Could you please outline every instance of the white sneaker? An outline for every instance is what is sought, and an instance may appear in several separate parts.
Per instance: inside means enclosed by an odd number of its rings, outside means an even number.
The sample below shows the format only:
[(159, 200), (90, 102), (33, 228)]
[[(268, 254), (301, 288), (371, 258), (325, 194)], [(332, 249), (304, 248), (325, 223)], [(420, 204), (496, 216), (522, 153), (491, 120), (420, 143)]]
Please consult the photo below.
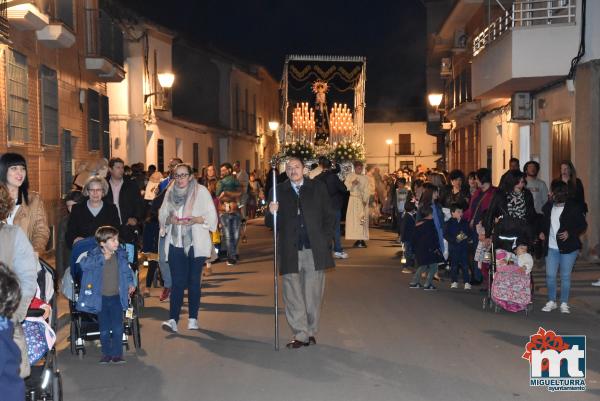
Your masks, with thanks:
[(451, 289), (455, 289), (458, 288), (458, 282), (452, 282), (450, 287)]
[(467, 290), (471, 290), (472, 287), (470, 283), (469, 284), (468, 282), (464, 284), (464, 289)]
[(564, 314), (570, 314), (570, 308), (568, 304), (564, 302), (560, 304), (560, 312)]
[(187, 325), (188, 330), (198, 330), (199, 328), (198, 324), (197, 319), (191, 318), (188, 321), (188, 327)]
[(596, 281), (591, 283), (591, 285), (596, 287), (600, 287), (600, 279), (599, 279)]
[(163, 322), (161, 326), (164, 330), (176, 333), (178, 332), (177, 323), (174, 319), (170, 319), (167, 321)]
[(334, 257), (337, 259), (347, 259), (349, 255), (345, 252), (343, 251), (341, 252), (334, 252)]
[(554, 301), (548, 301), (545, 306), (541, 309), (544, 312), (550, 312), (553, 310), (557, 309), (557, 303)]

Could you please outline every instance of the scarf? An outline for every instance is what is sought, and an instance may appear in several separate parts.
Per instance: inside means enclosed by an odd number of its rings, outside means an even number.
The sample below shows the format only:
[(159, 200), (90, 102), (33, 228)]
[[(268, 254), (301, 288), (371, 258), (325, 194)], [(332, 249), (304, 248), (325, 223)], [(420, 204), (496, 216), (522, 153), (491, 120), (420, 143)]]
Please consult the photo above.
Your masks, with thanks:
[[(183, 207), (183, 217), (192, 217), (192, 210), (198, 191), (198, 185), (195, 180), (191, 180), (186, 188), (180, 188), (175, 184), (170, 187), (165, 197), (167, 204), (168, 215), (177, 215), (178, 211)], [(171, 234), (171, 237), (176, 239), (183, 244), (185, 254), (188, 255), (189, 249), (193, 244), (192, 225), (181, 225), (171, 224), (169, 229)]]
[(507, 196), (507, 209), (509, 216), (519, 219), (524, 219), (526, 215), (526, 208), (524, 192), (523, 191), (519, 192), (512, 191)]

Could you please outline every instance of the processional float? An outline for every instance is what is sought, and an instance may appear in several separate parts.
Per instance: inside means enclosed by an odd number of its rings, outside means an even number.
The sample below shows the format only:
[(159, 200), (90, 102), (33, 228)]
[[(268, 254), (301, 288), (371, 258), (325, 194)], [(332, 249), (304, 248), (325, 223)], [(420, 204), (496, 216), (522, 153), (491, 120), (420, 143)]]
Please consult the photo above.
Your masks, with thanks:
[[(281, 122), (277, 134), (280, 152), (272, 158), (273, 201), (277, 202), (277, 168), (286, 162), (287, 158), (294, 157), (303, 160), (306, 174), (311, 165), (315, 164), (321, 156), (325, 156), (339, 165), (341, 179), (352, 170), (354, 161), (364, 161), (365, 156), (364, 141), (364, 122), (366, 71), (366, 58), (351, 56), (302, 55), (288, 55), (285, 60), (281, 88)], [(279, 350), (278, 292), (277, 213), (273, 213), (274, 259), (274, 304), (275, 326), (275, 349)]]

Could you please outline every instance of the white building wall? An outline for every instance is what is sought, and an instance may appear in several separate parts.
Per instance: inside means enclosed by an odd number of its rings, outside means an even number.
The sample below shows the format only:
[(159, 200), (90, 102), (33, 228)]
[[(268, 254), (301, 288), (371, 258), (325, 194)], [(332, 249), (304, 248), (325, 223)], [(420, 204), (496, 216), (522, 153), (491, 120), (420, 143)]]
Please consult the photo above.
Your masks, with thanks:
[[(497, 185), (502, 175), (508, 168), (510, 158), (513, 157), (519, 157), (519, 124), (509, 122), (510, 120), (510, 111), (502, 111), (492, 113), (485, 116), (481, 119), (481, 136), (480, 167), (487, 167), (487, 152), (488, 148), (492, 147), (492, 184)], [(511, 155), (511, 142), (512, 144), (512, 156)]]
[[(394, 122), (390, 123), (365, 123), (365, 145), (367, 165), (377, 165), (384, 171), (393, 171), (399, 168), (402, 161), (413, 162), (413, 169), (420, 164), (427, 168), (435, 168), (435, 161), (441, 157), (441, 155), (434, 155), (434, 149), (435, 137), (431, 136), (426, 133), (426, 122)], [(415, 150), (414, 155), (395, 155), (396, 144), (398, 144), (398, 134), (411, 134), (411, 142), (415, 144)], [(393, 141), (389, 148), (390, 156), (388, 165), (388, 146), (385, 141), (389, 139)]]

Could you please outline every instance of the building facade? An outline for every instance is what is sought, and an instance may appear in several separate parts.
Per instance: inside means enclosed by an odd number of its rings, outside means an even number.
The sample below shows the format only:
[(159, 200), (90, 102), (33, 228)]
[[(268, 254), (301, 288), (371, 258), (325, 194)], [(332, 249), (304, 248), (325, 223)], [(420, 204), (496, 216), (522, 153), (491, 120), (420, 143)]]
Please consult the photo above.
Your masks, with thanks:
[(7, 1), (1, 0), (0, 8), (0, 153), (13, 152), (22, 154), (28, 162), (28, 176), (31, 188), (41, 194), (46, 207), (52, 234), (47, 250), (55, 246), (55, 228), (60, 217), (61, 197), (70, 191), (74, 175), (80, 170), (87, 168), (109, 152), (108, 135), (108, 102), (106, 86), (108, 82), (122, 79), (124, 75), (122, 64), (122, 49), (112, 44), (115, 39), (119, 42), (121, 31), (108, 13), (97, 0), (76, 1), (72, 0)]
[[(148, 21), (141, 22), (138, 17), (133, 24), (123, 21), (129, 34), (125, 36), (125, 67), (128, 77), (120, 83), (109, 84), (108, 89), (111, 99), (111, 126), (113, 155), (121, 157), (128, 163), (142, 162), (146, 165), (153, 164), (163, 172), (170, 158), (177, 156), (189, 163), (199, 171), (207, 165), (239, 160), (245, 170), (263, 172), (276, 149), (276, 140), (267, 128), (267, 121), (277, 120), (279, 109), (278, 84), (263, 67), (240, 62), (230, 56), (177, 37), (175, 33)], [(160, 86), (159, 75), (171, 72), (174, 76), (173, 87), (166, 90)]]
[(426, 128), (427, 124), (422, 122), (365, 123), (365, 144), (367, 165), (377, 166), (384, 172), (394, 171), (407, 168), (414, 171), (419, 164), (425, 168), (433, 169), (437, 167), (437, 162), (441, 156), (436, 138), (427, 134)]
[(584, 236), (586, 256), (597, 258), (600, 253), (600, 186), (596, 178), (600, 172), (600, 162), (595, 154), (600, 147), (600, 38), (597, 27), (591, 21), (600, 20), (600, 2), (583, 0), (553, 1), (522, 0), (491, 2), (473, 0), (439, 1), (429, 2), (431, 9), (449, 8), (429, 42), (428, 91), (444, 93), (443, 100), (439, 107), (446, 136), (449, 168), (473, 169), (477, 167), (488, 167), (492, 169), (494, 183), (498, 183), (500, 177), (507, 168), (510, 157), (519, 157), (522, 166), (530, 159), (541, 163), (540, 177), (548, 183), (559, 176), (561, 160), (571, 160), (577, 168), (577, 174), (584, 184), (589, 211), (588, 218), (589, 228)]

